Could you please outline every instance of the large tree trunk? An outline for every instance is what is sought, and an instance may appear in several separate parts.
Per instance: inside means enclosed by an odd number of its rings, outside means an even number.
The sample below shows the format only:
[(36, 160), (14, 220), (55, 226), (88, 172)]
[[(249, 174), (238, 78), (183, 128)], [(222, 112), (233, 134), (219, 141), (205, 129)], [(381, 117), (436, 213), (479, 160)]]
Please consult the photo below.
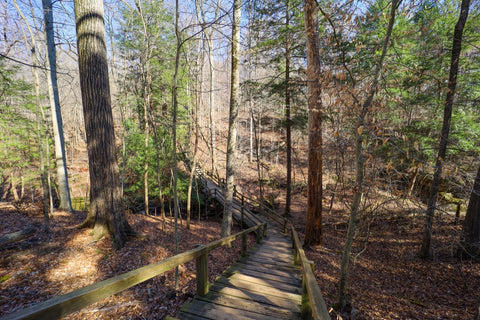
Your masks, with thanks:
[(238, 120), (239, 102), (239, 91), (240, 87), (239, 82), (239, 56), (240, 34), (241, 10), (241, 0), (234, 0), (233, 7), (232, 43), (231, 64), (231, 91), (230, 100), (229, 121), (227, 147), (226, 164), (226, 179), (225, 202), (225, 206), (223, 218), (221, 235), (224, 237), (231, 235), (232, 215), (232, 210), (234, 187), (234, 180), (236, 160), (236, 147)]
[(90, 192), (90, 211), (82, 226), (94, 226), (93, 236), (96, 240), (108, 233), (113, 234), (115, 247), (123, 247), (128, 235), (134, 233), (127, 221), (122, 201), (122, 194), (116, 155), (115, 139), (108, 74), (108, 70), (103, 13), (103, 2), (99, 0), (75, 0), (75, 13), (77, 36), (78, 58), (87, 144), (91, 187)]
[(463, 226), (461, 237), (461, 246), (458, 253), (462, 254), (465, 252), (480, 258), (480, 168), (479, 166), (470, 198)]
[(347, 236), (342, 256), (339, 285), (339, 300), (338, 304), (340, 309), (344, 309), (346, 305), (346, 286), (350, 256), (354, 236), (361, 202), (362, 203), (364, 182), (366, 156), (365, 156), (363, 147), (364, 143), (363, 127), (366, 125), (365, 120), (374, 98), (378, 90), (378, 83), (383, 67), (383, 63), (386, 56), (392, 32), (395, 19), (396, 10), (402, 0), (393, 0), (391, 4), (390, 16), (384, 41), (382, 50), (382, 54), (375, 68), (374, 78), (368, 92), (368, 94), (361, 108), (355, 132), (356, 138), (355, 159), (356, 157), (356, 176), (354, 194), (347, 231)]
[(318, 22), (318, 3), (314, 0), (304, 0), (305, 31), (307, 39), (307, 70), (308, 92), (308, 180), (307, 211), (305, 235), (305, 239), (304, 243), (306, 247), (321, 244), (322, 238), (322, 110), (321, 89), (320, 68), (319, 45)]
[(47, 66), (51, 72), (48, 78), (47, 76), (52, 120), (55, 144), (55, 149), (57, 173), (57, 177), (59, 188), (60, 204), (59, 208), (68, 211), (73, 212), (70, 195), (67, 170), (63, 131), (63, 127), (57, 81), (56, 62), (56, 52), (54, 38), (54, 27), (52, 7), (52, 0), (42, 0), (44, 17), (45, 30), (47, 42), (48, 52)]
[(445, 103), (444, 112), (444, 116), (441, 134), (438, 154), (437, 154), (435, 170), (430, 192), (429, 200), (425, 215), (425, 223), (423, 239), (419, 254), (423, 258), (428, 258), (430, 254), (433, 221), (441, 177), (446, 154), (450, 127), (454, 96), (456, 88), (460, 54), (462, 45), (463, 31), (468, 16), (470, 0), (463, 0), (461, 6), (461, 12), (454, 31), (451, 59), (448, 87)]

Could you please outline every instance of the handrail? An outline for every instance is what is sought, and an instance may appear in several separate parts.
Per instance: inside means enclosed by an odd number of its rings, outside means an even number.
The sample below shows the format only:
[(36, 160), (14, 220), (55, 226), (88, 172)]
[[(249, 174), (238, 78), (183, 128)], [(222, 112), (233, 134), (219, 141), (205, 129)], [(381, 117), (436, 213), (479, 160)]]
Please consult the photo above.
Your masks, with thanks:
[[(269, 207), (257, 200), (244, 195), (234, 189), (234, 195), (240, 196), (243, 205), (245, 198), (251, 202), (256, 202), (261, 207), (267, 210), (262, 210), (263, 214), (264, 212), (282, 226), (286, 234), (289, 227), (291, 231), (291, 237), (295, 253), (295, 263), (300, 265), (302, 273), (302, 314), (306, 315), (307, 314), (316, 320), (330, 320), (331, 318), (312, 269), (315, 266), (307, 258), (296, 231), (291, 222), (285, 217), (281, 216)], [(222, 182), (208, 172), (206, 174), (219, 186)]]
[[(264, 204), (256, 199), (254, 199), (241, 193), (234, 188), (234, 197), (235, 197), (239, 200), (245, 199), (249, 200), (249, 201), (257, 204), (262, 210), (265, 213), (273, 219), (280, 225), (281, 225), (284, 230), (286, 234), (287, 230), (288, 219), (279, 215), (272, 209), (268, 207)], [(206, 173), (216, 184), (220, 186), (224, 185), (224, 182), (220, 179), (214, 176), (209, 172), (207, 171)]]
[(321, 292), (312, 269), (313, 265), (306, 257), (306, 256), (299, 239), (297, 233), (292, 225), (290, 225), (292, 235), (292, 239), (295, 251), (295, 262), (301, 265), (302, 277), (302, 314), (311, 314), (312, 318), (316, 320), (331, 320), (330, 316)]
[(220, 239), (166, 259), (96, 283), (63, 295), (56, 297), (50, 299), (19, 311), (1, 317), (0, 320), (25, 319), (58, 319), (73, 312), (78, 311), (87, 306), (97, 302), (107, 297), (150, 279), (191, 260), (196, 259), (197, 294), (203, 296), (207, 294), (209, 289), (208, 276), (208, 252), (218, 247), (229, 244), (236, 239), (242, 237), (241, 253), (245, 256), (246, 248), (246, 235), (253, 232), (257, 233), (257, 243), (266, 233), (267, 224), (263, 223), (250, 228), (231, 236)]

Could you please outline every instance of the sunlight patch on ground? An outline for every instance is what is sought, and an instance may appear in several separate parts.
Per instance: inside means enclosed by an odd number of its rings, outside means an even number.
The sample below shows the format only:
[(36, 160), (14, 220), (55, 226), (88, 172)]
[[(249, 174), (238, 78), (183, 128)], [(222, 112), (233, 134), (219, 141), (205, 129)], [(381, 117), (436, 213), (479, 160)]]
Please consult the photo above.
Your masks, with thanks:
[(53, 282), (62, 283), (62, 292), (67, 292), (78, 286), (79, 279), (88, 283), (94, 283), (98, 278), (98, 262), (102, 259), (108, 258), (108, 254), (104, 253), (93, 244), (91, 242), (89, 230), (83, 230), (75, 235), (65, 246), (64, 250), (58, 254), (56, 265), (48, 270), (46, 275), (48, 280)]

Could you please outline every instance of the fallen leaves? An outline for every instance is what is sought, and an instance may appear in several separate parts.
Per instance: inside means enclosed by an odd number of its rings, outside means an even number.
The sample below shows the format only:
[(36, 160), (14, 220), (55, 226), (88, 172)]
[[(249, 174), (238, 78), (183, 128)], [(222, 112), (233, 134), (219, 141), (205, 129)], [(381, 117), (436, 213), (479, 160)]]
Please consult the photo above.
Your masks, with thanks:
[[(26, 241), (0, 248), (0, 316), (16, 311), (58, 295), (64, 294), (88, 285), (169, 257), (175, 254), (172, 218), (166, 218), (166, 230), (163, 229), (163, 222), (159, 217), (140, 215), (128, 215), (129, 222), (135, 230), (141, 231), (148, 238), (131, 238), (123, 249), (117, 250), (113, 248), (111, 238), (107, 237), (97, 242), (92, 242), (89, 229), (72, 228), (85, 217), (85, 213), (74, 215), (59, 210), (51, 221), (51, 234), (39, 232)], [(195, 270), (195, 260), (179, 267), (179, 276), (180, 291), (175, 291), (174, 269), (163, 274), (65, 317), (65, 319), (162, 319), (167, 316), (174, 316), (183, 303), (191, 299), (196, 291)], [(191, 231), (181, 228), (180, 253), (219, 238), (221, 224), (217, 221), (191, 221)], [(15, 231), (27, 223), (42, 221), (43, 217), (37, 212), (19, 213), (14, 206), (1, 205), (0, 210), (0, 235)], [(226, 246), (218, 248), (209, 253), (209, 278), (211, 282), (240, 256), (240, 241), (234, 241), (231, 248)], [(254, 242), (254, 238), (249, 238), (250, 247)]]

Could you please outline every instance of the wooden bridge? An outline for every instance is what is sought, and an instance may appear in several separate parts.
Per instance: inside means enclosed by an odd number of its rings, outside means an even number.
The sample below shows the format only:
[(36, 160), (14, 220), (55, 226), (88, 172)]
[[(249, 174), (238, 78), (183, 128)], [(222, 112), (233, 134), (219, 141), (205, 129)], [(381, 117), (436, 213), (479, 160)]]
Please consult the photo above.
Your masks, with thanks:
[[(298, 319), (312, 314), (314, 319), (330, 319), (326, 306), (312, 272), (313, 265), (306, 258), (294, 228), (290, 225), (291, 237), (286, 237), (288, 221), (267, 207), (263, 206), (260, 211), (270, 218), (254, 213), (245, 206), (245, 196), (235, 190), (232, 215), (237, 222), (251, 227), (255, 225), (267, 223), (268, 232), (258, 245), (248, 252), (236, 263), (217, 279), (211, 288), (206, 287), (204, 291), (198, 292), (193, 301), (183, 306), (178, 316), (179, 319)], [(201, 168), (196, 168), (196, 176), (203, 181), (204, 192), (223, 205), (224, 201), (223, 189), (225, 183), (212, 176), (206, 177)], [(302, 277), (302, 270), (309, 275)], [(284, 233), (273, 225), (279, 225)], [(309, 298), (309, 289), (313, 292)], [(263, 204), (257, 202), (258, 207)]]
[[(330, 318), (326, 306), (312, 270), (313, 265), (306, 257), (294, 228), (288, 221), (267, 208), (262, 208), (263, 215), (253, 213), (245, 204), (245, 199), (253, 201), (235, 191), (232, 216), (236, 221), (249, 228), (230, 237), (226, 237), (183, 253), (63, 295), (2, 317), (0, 320), (21, 319), (57, 319), (163, 273), (189, 261), (196, 260), (197, 293), (193, 301), (183, 306), (178, 315), (178, 319), (292, 319), (309, 318), (326, 320)], [(211, 285), (208, 281), (208, 253), (219, 246), (228, 245), (239, 237), (242, 241), (242, 258), (228, 269)], [(224, 204), (223, 186), (222, 181), (205, 175), (200, 168), (196, 168), (195, 173), (198, 179), (202, 181), (205, 194), (219, 203)], [(257, 245), (248, 252), (246, 238), (249, 233), (256, 233)]]

